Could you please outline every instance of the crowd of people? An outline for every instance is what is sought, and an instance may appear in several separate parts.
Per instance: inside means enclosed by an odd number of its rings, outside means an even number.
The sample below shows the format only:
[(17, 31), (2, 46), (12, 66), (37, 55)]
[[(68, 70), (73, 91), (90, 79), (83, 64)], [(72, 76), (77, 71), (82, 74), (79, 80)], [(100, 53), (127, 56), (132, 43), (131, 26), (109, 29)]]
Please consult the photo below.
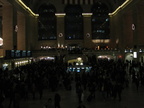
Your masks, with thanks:
[(0, 77), (0, 91), (1, 95), (5, 97), (10, 99), (9, 106), (9, 108), (12, 106), (13, 103), (14, 108), (18, 108), (20, 99), (22, 99), (26, 100), (32, 97), (29, 96), (30, 93), (35, 101), (36, 95), (37, 92), (39, 94), (39, 97), (36, 98), (42, 99), (43, 95), (43, 90), (46, 89), (50, 89), (54, 92), (57, 88), (59, 79), (62, 74), (64, 77), (65, 68), (64, 64), (58, 64), (52, 61), (41, 61), (37, 62), (34, 62), (34, 63), (19, 67), (16, 68), (12, 70), (9, 70), (7, 69), (3, 71), (1, 68)]
[[(45, 89), (49, 89), (53, 92), (54, 91), (58, 91), (60, 86), (64, 86), (66, 90), (71, 90), (72, 86), (71, 86), (73, 82), (75, 82), (75, 86), (76, 92), (78, 95), (79, 104), (80, 103), (84, 102), (83, 101), (84, 90), (88, 90), (90, 94), (87, 98), (89, 102), (96, 97), (95, 92), (99, 90), (102, 94), (104, 100), (105, 100), (110, 97), (111, 98), (116, 99), (118, 96), (119, 102), (122, 99), (121, 94), (124, 88), (129, 86), (129, 79), (132, 75), (132, 80), (136, 85), (138, 91), (138, 89), (140, 82), (143, 86), (144, 84), (144, 74), (143, 70), (144, 66), (139, 63), (119, 60), (115, 61), (113, 60), (104, 59), (100, 60), (97, 60), (97, 62), (93, 64), (91, 64), (92, 68), (90, 72), (86, 72), (84, 71), (79, 73), (75, 72), (73, 73), (65, 71), (67, 70), (67, 64), (65, 63), (61, 63), (52, 61), (48, 61), (44, 60), (16, 68), (12, 70), (5, 69), (7, 70), (0, 70), (0, 103), (1, 107), (0, 108), (2, 108), (2, 103), (6, 97), (10, 99), (9, 104), (9, 108), (13, 106), (13, 108), (19, 108), (20, 100), (22, 99), (27, 100), (32, 97), (28, 94), (31, 94), (33, 99), (35, 100), (37, 98), (42, 99), (43, 97), (43, 90)], [(57, 104), (55, 108), (60, 108), (60, 104)], [(36, 97), (36, 93), (38, 93), (40, 97)], [(49, 101), (51, 101), (50, 98)]]

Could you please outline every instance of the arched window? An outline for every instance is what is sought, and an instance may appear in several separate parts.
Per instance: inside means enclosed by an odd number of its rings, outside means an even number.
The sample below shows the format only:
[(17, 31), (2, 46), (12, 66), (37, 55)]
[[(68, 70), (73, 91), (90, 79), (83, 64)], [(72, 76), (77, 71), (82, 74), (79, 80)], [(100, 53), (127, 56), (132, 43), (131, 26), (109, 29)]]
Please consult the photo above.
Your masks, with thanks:
[(51, 5), (44, 4), (40, 6), (39, 11), (39, 16), (38, 20), (39, 18), (38, 29), (39, 27), (38, 32), (39, 36), (39, 40), (55, 40), (57, 39), (56, 30), (56, 18), (55, 14), (56, 10), (54, 6), (52, 5)]
[(110, 32), (109, 15), (108, 16), (109, 11), (107, 6), (103, 3), (99, 2), (96, 2), (93, 6), (91, 10), (93, 14), (91, 19), (92, 29), (92, 39), (110, 39), (110, 35), (109, 37)]
[(83, 23), (82, 8), (78, 5), (67, 5), (65, 9), (66, 16), (65, 17), (65, 39), (67, 40), (82, 39), (83, 39)]

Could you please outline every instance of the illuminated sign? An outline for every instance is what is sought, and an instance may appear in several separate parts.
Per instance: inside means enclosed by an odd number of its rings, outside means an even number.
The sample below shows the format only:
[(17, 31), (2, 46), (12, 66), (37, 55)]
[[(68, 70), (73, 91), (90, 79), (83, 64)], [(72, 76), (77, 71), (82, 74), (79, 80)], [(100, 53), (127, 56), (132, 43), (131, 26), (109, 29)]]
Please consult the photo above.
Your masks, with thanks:
[(17, 58), (21, 57), (21, 51), (20, 50), (16, 50), (15, 53), (15, 57)]
[(26, 57), (27, 53), (26, 55), (27, 52), (25, 50), (23, 51), (22, 52), (22, 57)]
[(21, 50), (6, 50), (6, 58), (18, 58), (31, 57), (32, 56), (32, 52), (31, 51)]
[(16, 57), (15, 56), (15, 52), (16, 51), (12, 50), (10, 52), (12, 58)]
[(32, 56), (31, 51), (27, 51), (27, 57), (31, 57)]

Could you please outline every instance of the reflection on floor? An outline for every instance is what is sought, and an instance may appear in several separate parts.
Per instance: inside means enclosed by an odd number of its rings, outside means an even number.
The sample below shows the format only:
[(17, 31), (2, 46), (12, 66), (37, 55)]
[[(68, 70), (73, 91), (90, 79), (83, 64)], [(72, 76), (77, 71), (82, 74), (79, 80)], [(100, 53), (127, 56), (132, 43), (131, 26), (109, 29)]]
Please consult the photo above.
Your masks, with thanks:
[[(118, 99), (114, 100), (112, 98), (108, 98), (104, 101), (103, 97), (102, 96), (101, 92), (98, 91), (97, 90), (95, 99), (94, 99), (90, 102), (87, 101), (87, 98), (89, 94), (88, 90), (85, 90), (84, 92), (84, 96), (85, 96), (83, 104), (87, 107), (85, 108), (144, 108), (144, 100), (143, 102), (144, 96), (144, 87), (142, 86), (140, 86), (138, 92), (136, 89), (135, 85), (130, 83), (129, 87), (124, 89), (122, 93), (122, 99), (120, 102)], [(65, 90), (63, 87), (59, 88), (59, 90), (57, 92), (58, 93), (61, 95), (61, 108), (77, 108), (79, 104), (77, 95), (75, 91), (75, 85), (73, 82), (72, 90), (70, 91)], [(36, 99), (34, 100), (33, 101), (32, 96), (33, 95), (29, 94), (29, 99), (27, 100), (21, 100), (20, 103), (20, 108), (43, 108), (43, 107), (46, 102), (48, 98), (50, 98), (54, 99), (55, 92), (51, 92), (48, 88), (47, 90), (44, 90), (43, 96), (41, 100), (37, 97), (39, 97), (37, 93), (36, 95)], [(10, 99), (6, 99), (4, 102), (4, 108), (8, 108), (9, 100)]]

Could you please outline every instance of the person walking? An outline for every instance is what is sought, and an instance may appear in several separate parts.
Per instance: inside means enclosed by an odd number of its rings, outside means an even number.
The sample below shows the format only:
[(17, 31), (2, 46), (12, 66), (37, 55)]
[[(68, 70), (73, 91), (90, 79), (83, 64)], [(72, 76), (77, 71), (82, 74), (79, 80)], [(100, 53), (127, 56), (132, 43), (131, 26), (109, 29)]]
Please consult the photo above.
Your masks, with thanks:
[(50, 97), (47, 102), (45, 104), (43, 108), (54, 108), (53, 104), (52, 103), (52, 99)]
[(82, 95), (84, 96), (83, 91), (80, 85), (77, 91), (77, 92), (79, 103), (81, 103), (83, 98)]
[(4, 108), (3, 105), (3, 103), (5, 99), (4, 93), (0, 90), (0, 108)]
[(82, 104), (84, 103), (81, 102), (77, 108), (86, 108), (86, 106)]
[(56, 93), (54, 98), (54, 102), (55, 108), (60, 108), (60, 106), (61, 96), (57, 93)]

